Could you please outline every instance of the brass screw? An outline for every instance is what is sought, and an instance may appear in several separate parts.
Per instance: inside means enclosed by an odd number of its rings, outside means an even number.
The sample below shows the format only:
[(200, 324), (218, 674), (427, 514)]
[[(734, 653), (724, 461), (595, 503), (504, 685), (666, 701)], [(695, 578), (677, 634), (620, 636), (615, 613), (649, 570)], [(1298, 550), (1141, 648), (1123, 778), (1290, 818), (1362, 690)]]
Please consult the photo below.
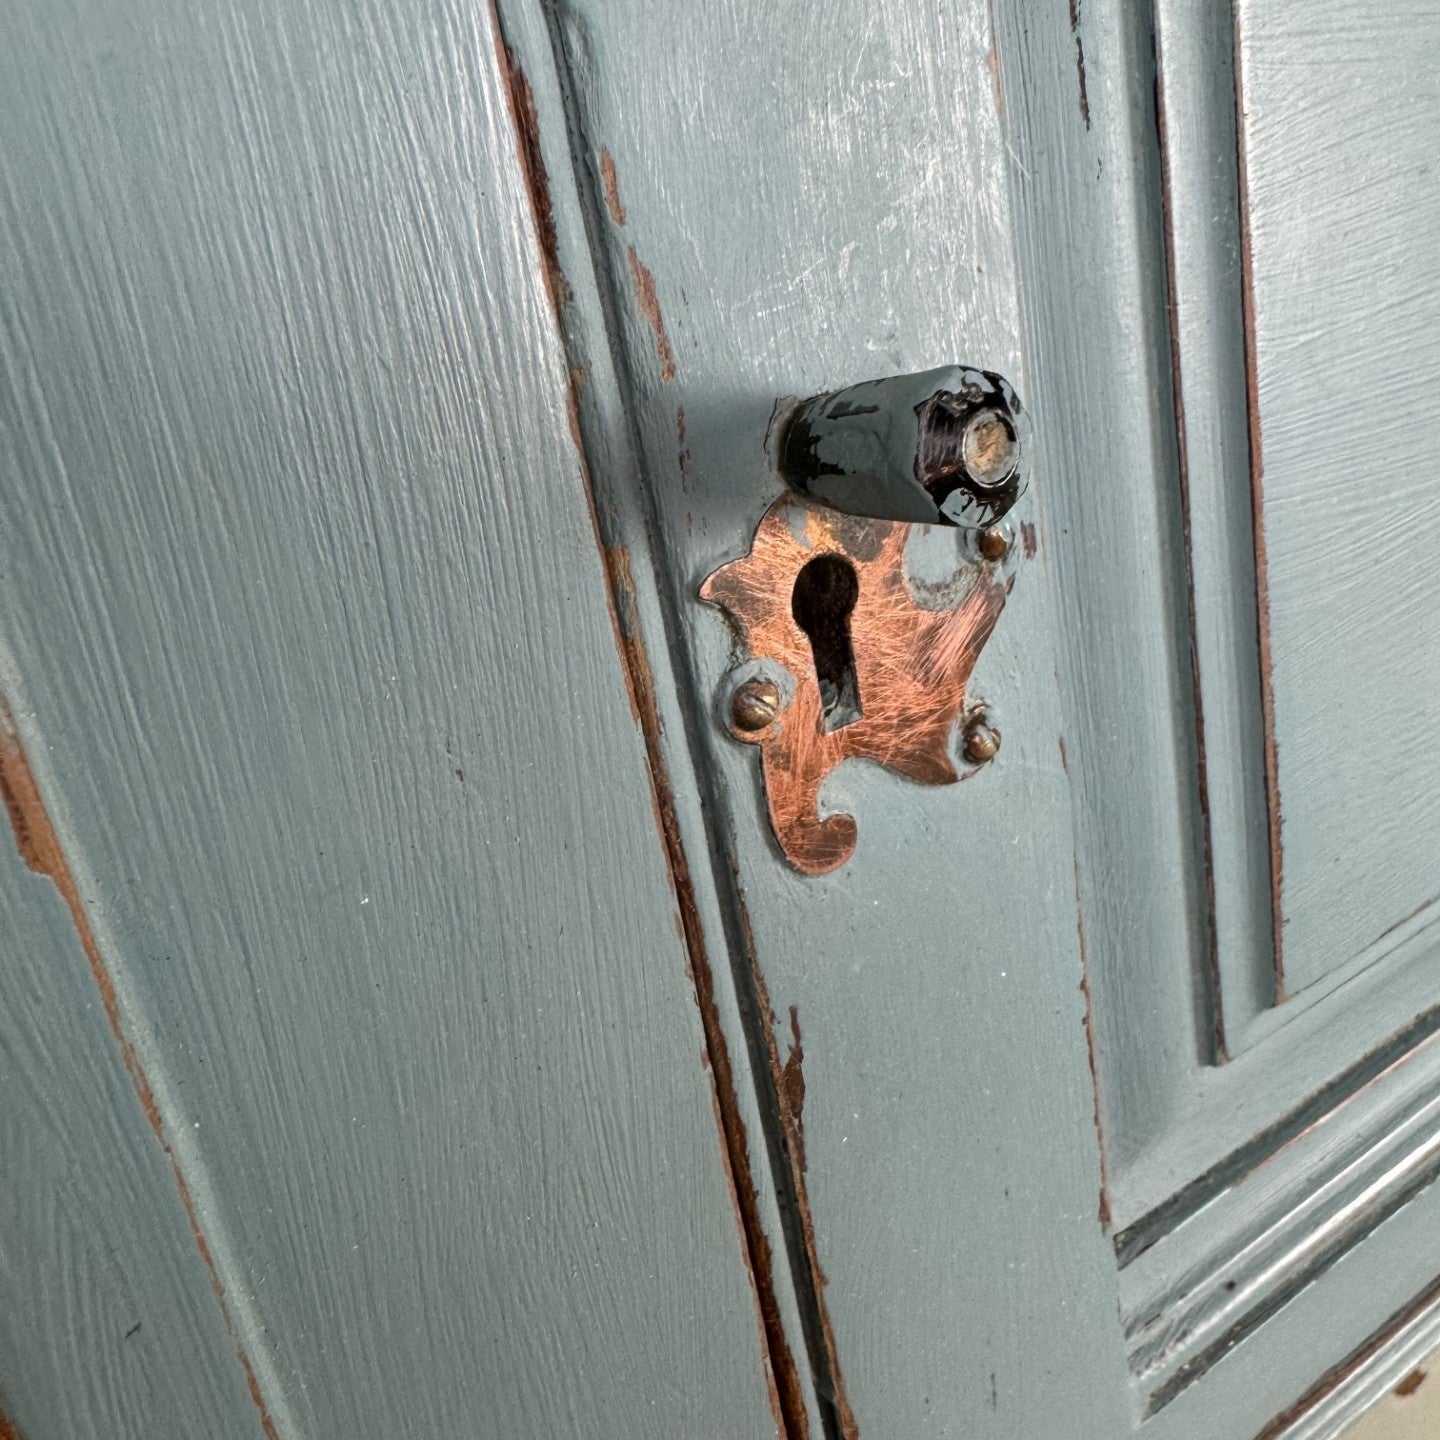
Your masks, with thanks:
[(780, 709), (780, 696), (778, 687), (774, 682), (763, 678), (755, 678), (742, 683), (734, 692), (731, 702), (731, 715), (735, 728), (744, 732), (753, 733), (766, 729), (776, 718)]
[(1004, 559), (1010, 547), (1010, 539), (1003, 529), (997, 526), (982, 530), (978, 538), (978, 547), (980, 555), (987, 561), (999, 561)]
[(977, 765), (989, 762), (998, 754), (1001, 742), (1001, 733), (987, 724), (983, 718), (977, 717), (967, 725), (964, 737), (964, 753), (969, 760)]
[(971, 418), (966, 426), (962, 441), (964, 462), (969, 474), (978, 484), (988, 487), (998, 486), (1011, 478), (1018, 464), (1019, 446), (1013, 427), (995, 410), (982, 410)]

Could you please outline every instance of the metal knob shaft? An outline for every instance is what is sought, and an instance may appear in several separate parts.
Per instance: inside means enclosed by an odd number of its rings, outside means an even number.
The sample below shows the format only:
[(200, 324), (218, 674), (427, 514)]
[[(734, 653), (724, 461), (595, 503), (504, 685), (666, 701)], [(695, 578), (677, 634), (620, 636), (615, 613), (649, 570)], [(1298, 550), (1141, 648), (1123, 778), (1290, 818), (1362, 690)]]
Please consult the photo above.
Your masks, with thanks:
[(1001, 374), (951, 365), (916, 374), (866, 382), (804, 400), (779, 419), (777, 458), (782, 476), (791, 487), (831, 507), (852, 514), (902, 521), (984, 527), (1004, 516), (1026, 488), (1026, 416), (1016, 393)]

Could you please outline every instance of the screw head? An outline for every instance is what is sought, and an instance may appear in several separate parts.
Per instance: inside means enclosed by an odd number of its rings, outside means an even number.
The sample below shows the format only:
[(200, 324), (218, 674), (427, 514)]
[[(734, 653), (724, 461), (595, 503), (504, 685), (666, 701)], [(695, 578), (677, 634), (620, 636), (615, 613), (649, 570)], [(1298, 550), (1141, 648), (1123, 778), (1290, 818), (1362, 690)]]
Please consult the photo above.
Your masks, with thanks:
[(1010, 549), (1010, 538), (1002, 527), (994, 526), (980, 532), (977, 544), (980, 555), (987, 561), (996, 562), (1004, 559)]
[(780, 695), (778, 687), (772, 680), (755, 678), (746, 681), (736, 688), (731, 700), (731, 718), (736, 729), (748, 733), (756, 733), (768, 727), (778, 716), (780, 709)]
[(962, 453), (966, 469), (977, 484), (987, 488), (1002, 485), (1013, 476), (1019, 462), (1019, 443), (1013, 426), (997, 410), (985, 409), (972, 416), (966, 424), (962, 442)]
[(1001, 735), (999, 731), (988, 724), (983, 718), (977, 717), (968, 724), (965, 731), (963, 748), (966, 758), (977, 765), (987, 763), (995, 758), (998, 753), (1001, 742)]

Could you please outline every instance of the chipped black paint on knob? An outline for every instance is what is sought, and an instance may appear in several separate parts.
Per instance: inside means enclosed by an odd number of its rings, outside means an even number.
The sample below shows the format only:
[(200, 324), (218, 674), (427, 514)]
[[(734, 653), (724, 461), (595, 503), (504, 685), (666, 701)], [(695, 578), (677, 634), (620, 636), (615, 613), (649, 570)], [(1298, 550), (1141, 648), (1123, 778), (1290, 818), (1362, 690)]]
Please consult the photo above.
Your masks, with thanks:
[(911, 522), (990, 526), (1009, 510), (1026, 488), (1026, 418), (1017, 395), (1001, 374), (953, 365), (917, 374), (863, 383), (807, 399), (779, 419), (778, 467), (789, 486), (825, 504), (851, 514)]

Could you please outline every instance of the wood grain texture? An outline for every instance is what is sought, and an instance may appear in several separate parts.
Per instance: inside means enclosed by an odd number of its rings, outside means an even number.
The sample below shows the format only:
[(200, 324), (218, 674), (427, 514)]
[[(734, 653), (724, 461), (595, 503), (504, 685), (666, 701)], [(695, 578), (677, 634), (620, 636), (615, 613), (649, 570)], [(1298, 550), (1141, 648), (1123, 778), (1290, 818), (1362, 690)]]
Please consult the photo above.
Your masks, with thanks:
[(1440, 525), (1432, 404), (1440, 374), (1440, 283), (1432, 243), (1440, 212), (1432, 177), (1440, 82), (1426, 58), (1440, 42), (1440, 19), (1429, 5), (1326, 4), (1271, 8), (1242, 1), (1236, 8), (1243, 98), (1242, 134), (1248, 193), (1262, 526), (1266, 552), (1283, 871), (1285, 982), (1296, 993), (1359, 954), (1438, 896), (1436, 796), (1440, 759), (1433, 742), (1434, 676), (1440, 668), (1440, 578), (1432, 561)]
[[(281, 1433), (311, 1436), (690, 1436), (774, 1434), (765, 1358), (717, 1138), (687, 962), (565, 404), (566, 381), (488, 15), (467, 6), (191, 6), (163, 1), (127, 11), (76, 1), (21, 5), (0, 58), (0, 376), (4, 625), (29, 702), (18, 720), (215, 1258)], [(5, 1373), (6, 1396), (45, 1439), (52, 1398)]]
[[(865, 1436), (1121, 1434), (1126, 1424), (1123, 1364), (1113, 1326), (1074, 1324), (1076, 1313), (1114, 1313), (1113, 1263), (1103, 1242), (1074, 916), (1066, 788), (1059, 758), (1046, 565), (1024, 565), (1005, 615), (981, 658), (976, 683), (1006, 736), (1001, 759), (981, 777), (943, 793), (862, 767), (838, 770), (821, 801), (867, 817), (855, 858), (832, 876), (804, 880), (773, 849), (751, 752), (722, 735), (710, 706), (733, 653), (725, 622), (694, 599), (705, 574), (744, 551), (774, 491), (762, 443), (774, 400), (957, 359), (1019, 371), (1004, 142), (998, 123), (986, 7), (970, 4), (937, 17), (920, 7), (733, 5), (668, 13), (662, 26), (644, 4), (562, 6), (561, 32), (625, 381), (660, 542), (681, 587), (676, 635), (697, 669), (698, 769), (730, 827), (735, 866), (728, 893), (768, 986), (777, 1087), (795, 1112), (803, 1048), (803, 1128), (787, 1125), (788, 1159), (804, 1186), (823, 1309), (847, 1406), (835, 1405), (840, 1432)], [(656, 310), (668, 341), (674, 375), (656, 346)], [(632, 251), (651, 278), (637, 285)]]

